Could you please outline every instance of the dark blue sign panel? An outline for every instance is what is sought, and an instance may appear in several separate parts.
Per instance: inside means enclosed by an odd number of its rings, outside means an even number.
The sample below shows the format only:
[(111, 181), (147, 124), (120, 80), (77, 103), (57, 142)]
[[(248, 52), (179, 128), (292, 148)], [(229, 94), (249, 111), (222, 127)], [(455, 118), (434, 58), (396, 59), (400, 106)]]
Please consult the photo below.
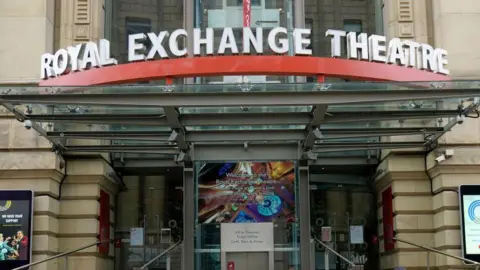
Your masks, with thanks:
[(0, 190), (0, 269), (5, 270), (9, 270), (31, 263), (31, 242), (32, 230), (33, 208), (33, 191), (27, 190)]
[(459, 200), (461, 220), (462, 242), (462, 247), (463, 257), (475, 261), (480, 261), (480, 185), (461, 185), (459, 189)]

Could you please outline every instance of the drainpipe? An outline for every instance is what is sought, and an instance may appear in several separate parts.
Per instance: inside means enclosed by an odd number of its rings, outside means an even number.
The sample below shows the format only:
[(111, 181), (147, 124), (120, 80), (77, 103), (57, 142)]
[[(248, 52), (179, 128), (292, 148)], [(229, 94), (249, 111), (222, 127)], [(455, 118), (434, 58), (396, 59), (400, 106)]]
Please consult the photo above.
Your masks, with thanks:
[(58, 195), (56, 199), (59, 200), (61, 200), (62, 192), (62, 187), (65, 180), (67, 176), (67, 161), (68, 160), (64, 159), (64, 168), (65, 172), (64, 175), (61, 180), (59, 184), (59, 188)]

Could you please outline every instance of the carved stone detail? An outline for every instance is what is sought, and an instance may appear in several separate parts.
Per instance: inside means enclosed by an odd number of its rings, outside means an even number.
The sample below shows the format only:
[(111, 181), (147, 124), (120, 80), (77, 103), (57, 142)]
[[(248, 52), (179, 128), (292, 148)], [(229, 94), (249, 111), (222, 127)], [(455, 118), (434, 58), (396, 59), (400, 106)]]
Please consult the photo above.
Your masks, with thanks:
[(90, 23), (90, 0), (75, 0), (74, 13), (74, 20), (75, 24), (86, 24)]
[(398, 30), (399, 38), (414, 38), (415, 34), (414, 33), (414, 26), (413, 22), (401, 22), (399, 23), (398, 24)]
[(75, 25), (75, 41), (88, 41), (89, 37), (89, 34), (90, 30), (88, 25)]
[(103, 10), (104, 0), (73, 0), (69, 1), (61, 1), (61, 11), (60, 34), (61, 32), (60, 41), (60, 48), (65, 48), (69, 46), (88, 41), (95, 41), (103, 37), (103, 28), (104, 14)]
[(398, 1), (397, 20), (400, 22), (409, 22), (413, 21), (414, 14), (413, 13), (413, 0), (396, 0)]

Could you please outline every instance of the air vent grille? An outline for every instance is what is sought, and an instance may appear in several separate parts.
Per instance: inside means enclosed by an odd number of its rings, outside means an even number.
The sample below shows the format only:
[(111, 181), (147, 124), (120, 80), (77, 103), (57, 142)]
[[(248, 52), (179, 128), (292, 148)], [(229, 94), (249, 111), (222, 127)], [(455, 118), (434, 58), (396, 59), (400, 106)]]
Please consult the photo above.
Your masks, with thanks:
[(411, 0), (398, 0), (398, 21), (403, 22), (407, 21), (408, 22), (413, 21), (413, 1)]
[(75, 0), (75, 23), (80, 24), (87, 24), (90, 22), (89, 17), (89, 0)]

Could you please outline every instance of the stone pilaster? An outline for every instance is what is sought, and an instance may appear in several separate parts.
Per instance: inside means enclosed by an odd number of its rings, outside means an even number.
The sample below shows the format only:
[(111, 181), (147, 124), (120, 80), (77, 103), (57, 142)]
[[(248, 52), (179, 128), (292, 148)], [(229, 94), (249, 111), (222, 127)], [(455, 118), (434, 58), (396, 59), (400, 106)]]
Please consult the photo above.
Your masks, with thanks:
[[(35, 195), (34, 208), (32, 245), (33, 261), (38, 261), (57, 254), (59, 250), (58, 236), (59, 230), (58, 218), (59, 212), (59, 203), (57, 199), (60, 192), (60, 183), (63, 178), (65, 168), (63, 159), (51, 151), (50, 143), (33, 130), (27, 130), (10, 114), (3, 109), (0, 113), (2, 117), (0, 121), (0, 159), (0, 189), (28, 189), (33, 190)], [(57, 270), (57, 260), (52, 261), (36, 266), (37, 270)]]
[(60, 6), (61, 13), (60, 18), (60, 31), (59, 44), (61, 48), (67, 47), (75, 44), (82, 43), (92, 40), (96, 41), (104, 37), (104, 8), (105, 0), (73, 0), (71, 1), (61, 1)]
[[(62, 187), (62, 195), (60, 203), (59, 226), (60, 226), (59, 237), (60, 251), (62, 252), (93, 243), (97, 240), (97, 235), (99, 235), (99, 221), (100, 205), (99, 201), (101, 189), (110, 195), (110, 238), (113, 239), (114, 233), (114, 212), (115, 196), (118, 191), (117, 185), (109, 175), (114, 170), (102, 159), (96, 159), (74, 158), (67, 160), (66, 164), (67, 176)], [(108, 257), (100, 256), (97, 251), (97, 247), (93, 247), (74, 254), (69, 259), (69, 265), (70, 269), (113, 269), (113, 258), (114, 254), (113, 245), (110, 245), (110, 252)]]
[(384, 24), (385, 34), (389, 38), (413, 39), (419, 42), (428, 43), (429, 39), (429, 34), (428, 30), (430, 23), (430, 18), (428, 9), (429, 7), (427, 0), (393, 0), (389, 1), (384, 1)]
[[(455, 155), (451, 157), (439, 164), (435, 164), (434, 158), (436, 153), (432, 153), (429, 158), (429, 171), (430, 175), (433, 179), (433, 189), (434, 195), (433, 199), (435, 242), (435, 248), (457, 256), (461, 256), (461, 238), (460, 227), (459, 200), (457, 191), (459, 185), (466, 184), (480, 184), (480, 156), (478, 156), (478, 147), (464, 146), (453, 147)], [(462, 262), (448, 257), (437, 255), (436, 260), (437, 266), (442, 269), (458, 268), (464, 265)], [(446, 147), (440, 147), (437, 152), (442, 152)]]
[[(433, 246), (434, 242), (434, 232), (433, 223), (434, 213), (432, 207), (432, 197), (430, 191), (430, 182), (426, 174), (423, 155), (408, 155), (390, 154), (379, 167), (379, 175), (376, 180), (378, 203), (379, 230), (380, 240), (381, 264), (384, 269), (392, 269), (396, 267), (405, 267), (408, 269), (424, 269), (427, 264), (427, 257), (425, 251), (402, 243), (397, 242), (393, 251), (386, 253), (384, 247), (382, 209), (382, 198), (381, 193), (388, 187), (392, 187), (393, 203), (393, 211), (394, 215), (393, 224), (396, 235), (395, 236), (401, 239), (424, 245)], [(430, 266), (435, 266), (435, 258), (432, 254), (430, 257)]]
[(480, 56), (480, 52), (477, 45), (480, 41), (480, 35), (470, 35), (468, 29), (480, 23), (480, 2), (475, 0), (445, 1), (439, 1), (431, 0), (431, 12), (434, 23), (432, 29), (433, 45), (447, 50), (449, 54), (448, 56), (449, 62), (448, 66), (452, 74), (456, 79), (471, 80), (475, 80), (479, 78), (479, 68), (475, 61), (470, 61)]
[(53, 52), (54, 38), (54, 0), (16, 0), (14, 1), (1, 1), (0, 6), (0, 30), (2, 42), (0, 44), (0, 72), (0, 84), (20, 84), (35, 83), (39, 81), (40, 75), (40, 56), (46, 52)]

